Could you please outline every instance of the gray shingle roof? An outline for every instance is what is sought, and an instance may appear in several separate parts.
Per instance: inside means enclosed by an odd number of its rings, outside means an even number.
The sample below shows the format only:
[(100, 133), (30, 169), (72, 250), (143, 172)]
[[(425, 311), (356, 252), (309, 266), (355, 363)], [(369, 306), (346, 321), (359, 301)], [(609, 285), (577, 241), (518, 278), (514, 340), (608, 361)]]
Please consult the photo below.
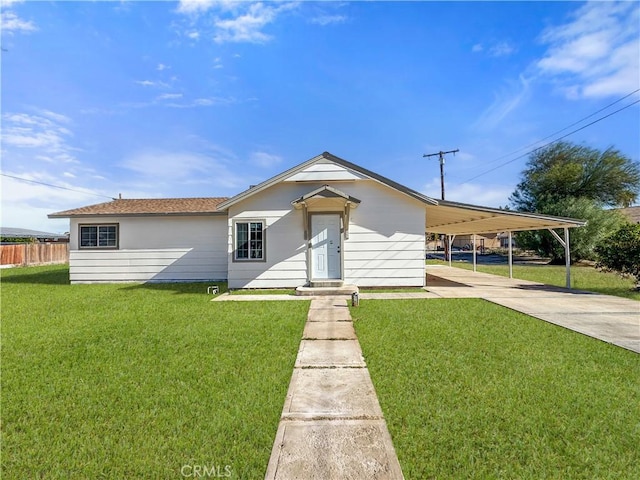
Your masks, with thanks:
[(64, 234), (59, 234), (34, 230), (22, 228), (4, 227), (0, 227), (0, 236), (4, 238), (49, 238), (51, 239), (66, 238), (69, 236)]

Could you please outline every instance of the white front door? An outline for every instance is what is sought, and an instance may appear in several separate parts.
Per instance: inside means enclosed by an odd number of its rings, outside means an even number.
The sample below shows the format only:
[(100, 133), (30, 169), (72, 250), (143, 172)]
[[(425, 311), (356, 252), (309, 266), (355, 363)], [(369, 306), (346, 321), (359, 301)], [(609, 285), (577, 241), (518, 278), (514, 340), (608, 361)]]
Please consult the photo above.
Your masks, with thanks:
[(336, 214), (316, 214), (311, 216), (311, 227), (312, 232), (311, 245), (312, 279), (341, 279), (341, 266), (340, 253), (341, 249), (340, 232), (340, 215)]

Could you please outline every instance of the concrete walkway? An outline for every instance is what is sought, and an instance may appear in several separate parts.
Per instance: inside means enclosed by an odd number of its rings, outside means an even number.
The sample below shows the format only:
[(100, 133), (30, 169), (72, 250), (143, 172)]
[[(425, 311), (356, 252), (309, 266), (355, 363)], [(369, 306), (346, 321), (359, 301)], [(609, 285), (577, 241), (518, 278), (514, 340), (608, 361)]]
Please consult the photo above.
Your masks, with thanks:
[(427, 290), (432, 294), (445, 298), (481, 298), (560, 326), (601, 340), (635, 352), (640, 353), (640, 302), (628, 299), (595, 293), (550, 286), (538, 283), (499, 276), (446, 266), (427, 266)]
[(313, 297), (308, 317), (265, 478), (271, 480), (351, 479), (356, 480), (381, 479), (402, 479), (403, 475), (372, 383), (355, 332), (345, 297)]

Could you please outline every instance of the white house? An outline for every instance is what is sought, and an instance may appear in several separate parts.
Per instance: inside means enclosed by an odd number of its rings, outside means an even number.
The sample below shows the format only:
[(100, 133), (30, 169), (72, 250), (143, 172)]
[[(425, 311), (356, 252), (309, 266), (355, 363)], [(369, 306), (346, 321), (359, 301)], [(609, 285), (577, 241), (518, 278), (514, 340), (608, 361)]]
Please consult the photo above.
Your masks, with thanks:
[(513, 212), (435, 200), (370, 171), (325, 152), (231, 198), (139, 199), (123, 199), (51, 214), (49, 218), (70, 218), (70, 279), (72, 283), (133, 281), (138, 282), (226, 280), (230, 288), (267, 288), (349, 284), (359, 286), (425, 286), (425, 236), (427, 231), (451, 235), (550, 228), (569, 228), (584, 224), (575, 220)]

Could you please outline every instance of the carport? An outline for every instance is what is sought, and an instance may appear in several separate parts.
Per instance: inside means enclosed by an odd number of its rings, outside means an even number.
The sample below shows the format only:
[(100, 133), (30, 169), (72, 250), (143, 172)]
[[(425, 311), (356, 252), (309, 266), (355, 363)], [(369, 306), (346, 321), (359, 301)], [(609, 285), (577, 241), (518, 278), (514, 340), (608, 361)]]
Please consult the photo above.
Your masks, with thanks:
[[(437, 200), (437, 204), (426, 204), (426, 232), (446, 235), (449, 248), (449, 263), (451, 267), (451, 249), (453, 241), (456, 235), (471, 235), (473, 240), (473, 270), (476, 271), (476, 235), (506, 232), (508, 236), (508, 251), (509, 277), (513, 279), (513, 255), (512, 236), (513, 232), (537, 230), (548, 230), (565, 249), (566, 267), (566, 287), (571, 288), (569, 229), (586, 225), (585, 221), (561, 217), (505, 210), (478, 206), (444, 200)], [(563, 229), (563, 236), (559, 235), (554, 229)]]

